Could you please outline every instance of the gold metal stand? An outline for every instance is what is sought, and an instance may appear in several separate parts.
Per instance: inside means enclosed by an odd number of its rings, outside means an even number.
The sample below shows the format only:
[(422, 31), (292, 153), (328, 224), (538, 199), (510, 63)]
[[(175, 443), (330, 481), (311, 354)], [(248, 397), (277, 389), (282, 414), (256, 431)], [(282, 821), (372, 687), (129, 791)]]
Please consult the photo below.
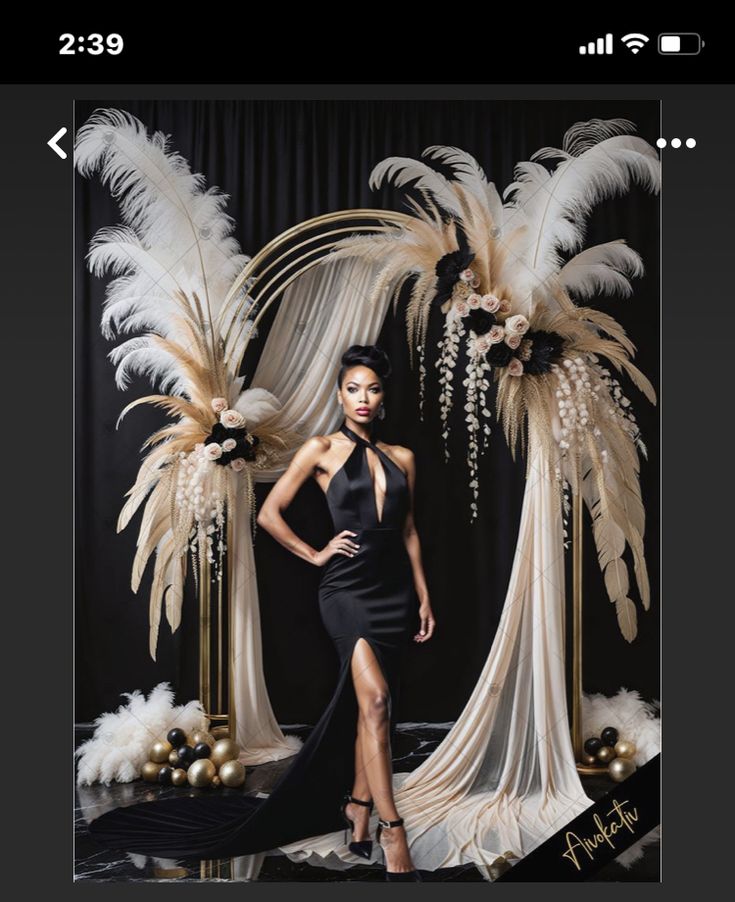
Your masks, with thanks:
[[(223, 604), (223, 581), (218, 579), (217, 606), (216, 702), (216, 710), (213, 696), (211, 646), (211, 607), (213, 603), (211, 588), (211, 569), (206, 553), (200, 556), (199, 579), (199, 683), (200, 699), (205, 712), (210, 721), (221, 721), (217, 728), (220, 738), (224, 730), (232, 737), (236, 737), (236, 724), (233, 669), (234, 653), (234, 606), (233, 597), (234, 555), (231, 551), (233, 544), (232, 518), (228, 511), (227, 518), (226, 562), (227, 578), (227, 622), (228, 644), (227, 656), (224, 655)], [(228, 683), (227, 712), (223, 713), (224, 701), (224, 686), (225, 676)]]
[[(582, 612), (583, 590), (582, 584), (583, 564), (583, 500), (579, 491), (573, 496), (572, 515), (572, 565), (573, 573), (572, 604), (573, 608), (572, 639), (573, 666), (572, 681), (572, 739), (577, 771), (583, 774), (599, 774), (607, 770), (607, 765), (601, 763), (592, 765), (583, 763), (582, 701), (583, 683), (582, 651), (583, 647), (583, 623)], [(581, 488), (581, 478), (577, 478), (577, 485)]]

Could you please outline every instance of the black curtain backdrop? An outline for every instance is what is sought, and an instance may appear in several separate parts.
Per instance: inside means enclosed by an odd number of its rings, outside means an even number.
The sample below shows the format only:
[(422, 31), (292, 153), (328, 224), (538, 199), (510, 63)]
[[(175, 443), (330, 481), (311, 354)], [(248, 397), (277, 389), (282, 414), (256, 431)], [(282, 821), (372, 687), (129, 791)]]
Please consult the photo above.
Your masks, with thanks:
[[(429, 144), (453, 145), (472, 153), (501, 192), (513, 179), (513, 165), (543, 146), (560, 147), (564, 133), (575, 121), (624, 117), (634, 121), (638, 134), (653, 144), (658, 136), (658, 103), (654, 101), (224, 101), (114, 101), (76, 102), (75, 130), (98, 108), (122, 108), (171, 137), (170, 143), (207, 182), (230, 195), (227, 211), (236, 221), (235, 235), (244, 253), (252, 254), (285, 229), (314, 216), (341, 209), (368, 207), (407, 211), (403, 191), (386, 184), (376, 193), (368, 188), (369, 171), (388, 155), (418, 158)], [(87, 722), (127, 701), (120, 694), (170, 680), (179, 704), (198, 696), (197, 607), (190, 585), (181, 627), (174, 636), (162, 617), (156, 662), (148, 654), (148, 599), (152, 560), (136, 595), (129, 584), (141, 511), (119, 536), (115, 531), (118, 513), (142, 460), (141, 443), (164, 422), (162, 412), (147, 405), (128, 414), (116, 432), (114, 423), (125, 403), (151, 391), (148, 382), (137, 379), (124, 394), (117, 389), (108, 352), (119, 342), (102, 339), (99, 326), (106, 282), (89, 274), (84, 258), (96, 229), (121, 222), (118, 207), (98, 178), (88, 179), (75, 175), (76, 332), (76, 722)], [(399, 720), (442, 722), (457, 718), (477, 680), (492, 643), (504, 601), (515, 550), (524, 486), (525, 460), (518, 455), (514, 464), (497, 422), (480, 466), (479, 518), (470, 526), (462, 405), (457, 405), (450, 435), (451, 460), (445, 465), (438, 414), (435, 367), (428, 363), (425, 423), (418, 419), (418, 373), (409, 367), (402, 303), (395, 317), (389, 312), (379, 339), (392, 359), (394, 374), (379, 437), (414, 449), (417, 461), (416, 517), (438, 630), (430, 643), (410, 646), (404, 661), (403, 692), (397, 701)], [(280, 723), (315, 723), (331, 694), (337, 672), (336, 654), (320, 623), (317, 606), (318, 569), (295, 557), (260, 528), (255, 543), (267, 689)], [(659, 663), (659, 414), (626, 377), (620, 377), (643, 431), (650, 458), (640, 464), (647, 519), (645, 546), (652, 586), (652, 610), (639, 613), (639, 637), (630, 645), (620, 635), (613, 606), (607, 599), (586, 511), (584, 550), (584, 691), (612, 694), (622, 686), (657, 699)], [(634, 184), (629, 194), (600, 203), (588, 221), (586, 246), (623, 237), (642, 256), (647, 275), (633, 282), (634, 296), (592, 301), (620, 321), (638, 348), (635, 362), (659, 388), (659, 199)], [(285, 514), (292, 528), (314, 547), (322, 547), (332, 535), (322, 490), (310, 480)], [(248, 388), (272, 320), (269, 315), (249, 349), (244, 368)], [(440, 319), (430, 323), (430, 351), (442, 335)], [(571, 549), (567, 556), (567, 605), (571, 600)], [(272, 486), (256, 486), (259, 505)]]

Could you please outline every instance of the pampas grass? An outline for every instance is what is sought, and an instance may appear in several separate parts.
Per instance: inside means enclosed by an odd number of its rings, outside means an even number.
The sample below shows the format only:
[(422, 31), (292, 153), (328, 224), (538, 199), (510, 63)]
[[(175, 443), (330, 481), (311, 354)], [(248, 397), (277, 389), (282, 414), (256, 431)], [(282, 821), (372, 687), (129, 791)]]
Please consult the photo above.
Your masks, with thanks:
[(99, 782), (108, 785), (113, 781), (127, 783), (140, 777), (142, 765), (149, 759), (150, 746), (157, 740), (163, 740), (172, 728), (179, 727), (188, 733), (194, 730), (208, 730), (209, 722), (199, 699), (192, 700), (183, 705), (174, 706), (174, 694), (168, 682), (162, 682), (152, 689), (147, 699), (140, 690), (121, 694), (128, 697), (129, 702), (113, 713), (104, 713), (95, 719), (95, 733), (75, 750), (75, 758), (79, 758), (77, 784), (81, 786)]

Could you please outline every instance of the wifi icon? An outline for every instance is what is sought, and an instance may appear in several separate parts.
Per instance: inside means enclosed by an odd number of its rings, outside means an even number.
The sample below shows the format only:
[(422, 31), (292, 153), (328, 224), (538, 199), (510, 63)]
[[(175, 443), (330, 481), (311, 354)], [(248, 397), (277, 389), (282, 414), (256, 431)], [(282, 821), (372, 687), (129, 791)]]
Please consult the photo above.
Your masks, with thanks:
[(621, 40), (632, 53), (637, 54), (642, 47), (649, 41), (648, 37), (639, 33), (629, 33), (621, 38)]

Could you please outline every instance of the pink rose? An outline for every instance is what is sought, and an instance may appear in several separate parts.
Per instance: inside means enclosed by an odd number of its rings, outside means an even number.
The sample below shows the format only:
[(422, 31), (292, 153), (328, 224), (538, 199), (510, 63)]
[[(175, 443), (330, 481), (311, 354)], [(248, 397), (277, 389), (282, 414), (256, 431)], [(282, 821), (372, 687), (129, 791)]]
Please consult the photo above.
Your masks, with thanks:
[(507, 371), (509, 375), (516, 376), (521, 376), (524, 371), (523, 363), (517, 358), (513, 357), (507, 367)]
[(228, 452), (235, 448), (237, 443), (235, 439), (231, 438), (227, 438), (221, 443), (223, 451)]
[(464, 270), (459, 274), (459, 279), (465, 282), (471, 282), (475, 275), (472, 269), (468, 268)]
[(530, 325), (529, 321), (521, 314), (517, 314), (507, 318), (504, 325), (507, 331), (521, 335), (527, 331)]
[(481, 301), (481, 296), (476, 293), (471, 293), (467, 299), (468, 306), (472, 309), (476, 309), (480, 307)]
[(480, 284), (480, 280), (478, 276), (474, 276), (470, 283), (469, 283), (472, 288), (478, 288)]
[(226, 399), (222, 397), (213, 398), (211, 402), (214, 412), (219, 413), (228, 408), (228, 403)]
[(209, 460), (217, 460), (222, 456), (223, 452), (222, 446), (216, 442), (212, 442), (206, 445), (204, 453), (205, 458)]
[(495, 313), (499, 310), (501, 303), (500, 299), (492, 294), (484, 294), (481, 299), (481, 306), (483, 310), (491, 313)]
[(510, 313), (511, 307), (511, 302), (507, 299), (501, 299), (500, 304), (498, 310), (501, 314), (506, 315)]
[(485, 335), (490, 344), (493, 344), (502, 342), (505, 336), (505, 331), (502, 325), (496, 324), (491, 327), (491, 328)]
[(519, 346), (522, 339), (521, 335), (517, 333), (506, 333), (505, 338), (504, 337), (505, 342), (510, 348), (515, 349)]
[(460, 301), (455, 304), (455, 308), (459, 316), (464, 317), (469, 314), (469, 307), (466, 301)]
[(221, 424), (229, 428), (236, 428), (244, 426), (245, 422), (245, 419), (242, 413), (234, 409), (226, 409), (220, 415), (220, 420)]
[(487, 339), (485, 335), (479, 336), (475, 344), (475, 348), (478, 353), (482, 354), (486, 353), (490, 346), (490, 343)]
[(241, 458), (236, 458), (230, 461), (230, 467), (235, 471), (240, 471), (244, 469), (246, 465), (245, 459)]

